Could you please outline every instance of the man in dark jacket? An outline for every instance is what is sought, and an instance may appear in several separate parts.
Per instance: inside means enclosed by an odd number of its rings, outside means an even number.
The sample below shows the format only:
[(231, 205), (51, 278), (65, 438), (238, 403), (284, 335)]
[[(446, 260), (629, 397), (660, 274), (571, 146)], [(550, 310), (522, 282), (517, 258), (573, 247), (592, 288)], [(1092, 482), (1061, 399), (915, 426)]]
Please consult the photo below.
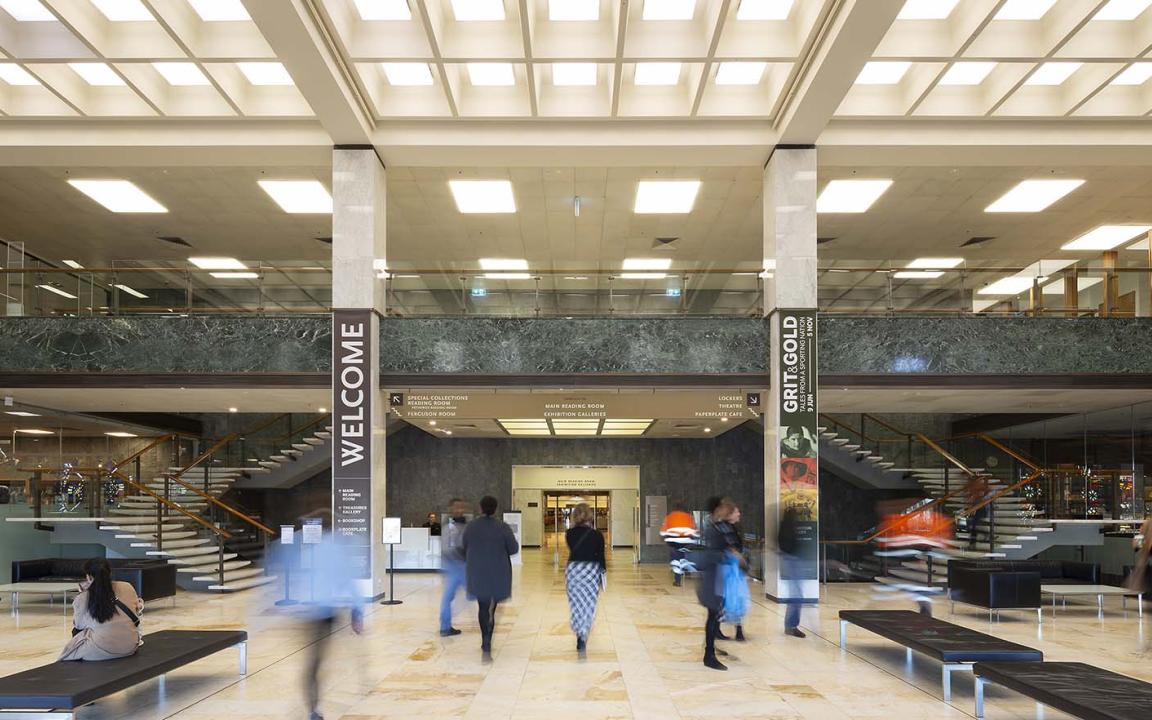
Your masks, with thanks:
[(806, 635), (798, 628), (801, 617), (801, 592), (800, 587), (801, 561), (798, 555), (800, 551), (799, 525), (800, 519), (796, 506), (788, 506), (782, 514), (778, 528), (777, 545), (780, 557), (781, 578), (789, 584), (791, 597), (785, 600), (787, 607), (785, 618), (785, 634), (803, 639)]
[(482, 516), (468, 525), (462, 540), (462, 550), (465, 557), (467, 590), (469, 594), (477, 599), (482, 641), (481, 649), (485, 660), (491, 660), (491, 641), (494, 628), (495, 611), (498, 603), (511, 595), (512, 572), (510, 557), (519, 552), (519, 546), (511, 529), (494, 515), (499, 502), (493, 496), (485, 496), (480, 502)]

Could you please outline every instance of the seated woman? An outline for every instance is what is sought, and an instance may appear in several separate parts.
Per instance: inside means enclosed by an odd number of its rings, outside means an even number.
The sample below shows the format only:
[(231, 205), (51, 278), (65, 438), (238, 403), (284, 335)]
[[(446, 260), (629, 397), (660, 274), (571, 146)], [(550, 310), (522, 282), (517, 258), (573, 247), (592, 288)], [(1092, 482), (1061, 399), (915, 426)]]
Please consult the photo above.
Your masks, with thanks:
[(113, 582), (110, 563), (104, 558), (93, 558), (84, 563), (85, 580), (80, 583), (81, 591), (73, 601), (74, 619), (73, 636), (59, 657), (58, 661), (94, 661), (114, 659), (134, 655), (142, 642), (139, 614), (143, 611), (143, 604), (131, 584), (119, 581)]

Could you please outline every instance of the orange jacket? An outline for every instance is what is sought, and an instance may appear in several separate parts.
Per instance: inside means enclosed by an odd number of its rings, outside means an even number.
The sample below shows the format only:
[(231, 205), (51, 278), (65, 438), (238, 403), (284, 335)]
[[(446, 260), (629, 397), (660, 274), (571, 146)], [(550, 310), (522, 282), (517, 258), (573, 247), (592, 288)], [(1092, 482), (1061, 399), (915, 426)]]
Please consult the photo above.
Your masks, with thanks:
[(660, 533), (665, 539), (673, 542), (694, 539), (698, 534), (696, 526), (690, 513), (679, 510), (674, 510), (667, 515), (663, 522)]

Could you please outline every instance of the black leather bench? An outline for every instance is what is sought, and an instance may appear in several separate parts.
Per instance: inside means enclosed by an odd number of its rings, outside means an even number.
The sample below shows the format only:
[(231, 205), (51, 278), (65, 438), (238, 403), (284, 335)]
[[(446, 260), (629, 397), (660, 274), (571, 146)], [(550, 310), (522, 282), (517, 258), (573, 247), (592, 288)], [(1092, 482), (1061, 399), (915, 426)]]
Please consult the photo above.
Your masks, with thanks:
[(984, 692), (986, 684), (997, 683), (1027, 696), (1040, 703), (1085, 720), (1147, 720), (1152, 714), (1152, 684), (1147, 682), (1082, 663), (1070, 662), (1030, 662), (1016, 663), (980, 662), (973, 667), (976, 678), (975, 714), (978, 719), (984, 717)]
[(246, 631), (167, 630), (145, 635), (143, 646), (132, 657), (98, 662), (56, 662), (0, 679), (0, 719), (30, 717), (28, 711), (37, 711), (34, 717), (49, 720), (71, 719), (76, 709), (102, 698), (156, 677), (163, 679), (166, 673), (226, 649), (236, 647), (240, 650), (240, 675), (246, 675)]
[(994, 637), (971, 629), (908, 610), (841, 610), (840, 615), (840, 647), (846, 649), (846, 630), (848, 624), (856, 625), (906, 647), (909, 662), (913, 651), (932, 657), (941, 662), (944, 700), (949, 703), (951, 697), (951, 672), (958, 670), (971, 670), (974, 663), (990, 661), (1012, 663), (1026, 661), (1043, 661), (1043, 655), (1041, 651)]

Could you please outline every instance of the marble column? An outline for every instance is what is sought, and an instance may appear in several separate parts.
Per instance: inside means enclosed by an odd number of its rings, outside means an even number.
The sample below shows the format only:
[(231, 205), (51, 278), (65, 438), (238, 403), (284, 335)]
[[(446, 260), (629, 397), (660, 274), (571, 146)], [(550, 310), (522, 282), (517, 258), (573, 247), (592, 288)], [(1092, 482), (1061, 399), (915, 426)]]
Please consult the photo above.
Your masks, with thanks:
[(333, 322), (333, 499), (334, 529), (337, 541), (347, 543), (363, 561), (364, 594), (379, 598), (387, 588), (387, 549), (380, 544), (386, 497), (385, 434), (388, 400), (379, 387), (379, 330), (386, 297), (385, 281), (379, 277), (386, 258), (386, 170), (373, 148), (339, 148), (333, 150), (332, 284)]
[[(765, 432), (765, 511), (766, 555), (764, 559), (765, 593), (769, 598), (780, 601), (818, 598), (818, 475), (818, 442), (816, 395), (817, 218), (816, 213), (817, 181), (816, 149), (812, 147), (776, 147), (763, 173), (764, 283), (765, 293), (764, 310), (770, 326), (770, 387), (762, 403)], [(777, 549), (777, 532), (786, 514), (795, 520), (795, 549), (787, 559)]]

